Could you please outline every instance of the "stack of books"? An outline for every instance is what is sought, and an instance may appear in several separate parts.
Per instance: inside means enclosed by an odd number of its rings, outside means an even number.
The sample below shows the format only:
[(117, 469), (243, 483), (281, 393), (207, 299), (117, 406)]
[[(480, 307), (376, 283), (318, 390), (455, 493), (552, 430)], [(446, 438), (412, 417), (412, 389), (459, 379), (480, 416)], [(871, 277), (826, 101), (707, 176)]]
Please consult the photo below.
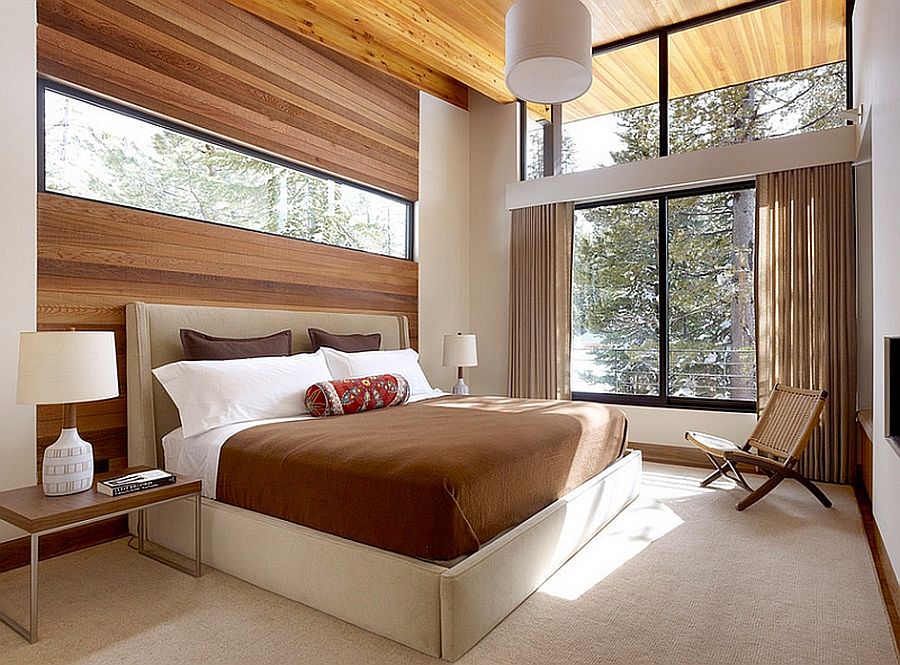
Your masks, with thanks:
[(97, 483), (97, 491), (108, 496), (116, 496), (136, 492), (174, 483), (176, 480), (176, 476), (165, 471), (155, 469), (104, 480)]

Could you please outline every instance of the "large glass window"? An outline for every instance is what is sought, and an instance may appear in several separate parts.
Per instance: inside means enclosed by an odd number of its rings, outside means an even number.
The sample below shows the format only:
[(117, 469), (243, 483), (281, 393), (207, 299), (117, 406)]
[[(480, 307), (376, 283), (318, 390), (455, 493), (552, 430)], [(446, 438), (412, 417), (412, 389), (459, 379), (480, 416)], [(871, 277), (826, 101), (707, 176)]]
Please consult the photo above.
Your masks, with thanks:
[(836, 127), (846, 124), (837, 114), (846, 108), (847, 90), (844, 35), (844, 2), (833, 0), (788, 0), (780, 3), (672, 33), (669, 37), (668, 77), (669, 81), (669, 150), (672, 154)]
[(668, 392), (670, 396), (755, 401), (755, 324), (753, 291), (753, 261), (755, 214), (755, 190), (746, 189), (667, 199), (668, 317)]
[(576, 211), (573, 276), (572, 390), (577, 398), (620, 401), (651, 405), (698, 405), (704, 403), (749, 410), (755, 399), (755, 369), (753, 279), (755, 193), (750, 184), (725, 190), (720, 189), (581, 207)]
[[(699, 17), (643, 35), (624, 45), (598, 46), (593, 61), (593, 82), (588, 92), (577, 100), (562, 105), (560, 145), (541, 146), (552, 153), (560, 164), (556, 173), (570, 173), (668, 155), (838, 127), (846, 123), (839, 114), (847, 105), (846, 27), (844, 0), (786, 0), (748, 11), (739, 7), (724, 10), (736, 13), (710, 21), (708, 17)], [(523, 139), (523, 151), (534, 144)], [(542, 172), (532, 169), (531, 175), (538, 178)]]
[(562, 173), (568, 173), (659, 157), (658, 54), (658, 40), (652, 39), (637, 44), (594, 56), (592, 88), (582, 97), (561, 107), (563, 118), (561, 155)]
[(660, 348), (659, 321), (659, 201), (647, 200), (577, 209), (575, 220), (573, 278), (573, 335), (571, 357), (571, 382), (573, 391), (634, 395), (659, 395)]
[(846, 67), (844, 61), (678, 98), (669, 102), (669, 151), (673, 154), (814, 131), (842, 126), (846, 122), (838, 115), (846, 106)]
[(278, 162), (260, 155), (159, 124), (138, 114), (123, 112), (97, 100), (85, 99), (45, 86), (43, 96), (44, 190), (158, 212), (409, 259), (411, 204), (407, 201)]

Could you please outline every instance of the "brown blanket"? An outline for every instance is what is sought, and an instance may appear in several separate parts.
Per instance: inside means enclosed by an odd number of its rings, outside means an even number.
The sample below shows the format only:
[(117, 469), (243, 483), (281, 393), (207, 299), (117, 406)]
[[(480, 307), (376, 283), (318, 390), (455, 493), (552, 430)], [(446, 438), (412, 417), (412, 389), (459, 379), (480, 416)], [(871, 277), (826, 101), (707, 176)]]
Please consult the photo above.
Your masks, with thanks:
[(623, 453), (626, 419), (620, 411), (596, 404), (483, 397), (441, 397), (403, 406), (350, 415), (258, 426), (233, 435), (221, 449), (216, 492), (219, 501), (266, 514), (383, 549), (431, 560), (448, 560), (476, 551), (480, 544), (533, 515), (610, 464)]

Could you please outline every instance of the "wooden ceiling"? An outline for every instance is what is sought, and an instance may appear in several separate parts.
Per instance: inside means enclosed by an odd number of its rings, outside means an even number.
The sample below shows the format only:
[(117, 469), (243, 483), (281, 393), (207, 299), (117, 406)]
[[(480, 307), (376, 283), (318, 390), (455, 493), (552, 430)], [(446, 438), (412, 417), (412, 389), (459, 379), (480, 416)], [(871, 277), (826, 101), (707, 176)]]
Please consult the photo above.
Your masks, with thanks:
[[(671, 34), (669, 41), (669, 97), (675, 98), (839, 61), (845, 58), (844, 0), (790, 0), (785, 2)], [(570, 121), (653, 103), (658, 100), (658, 44), (656, 39), (596, 55), (593, 64), (593, 81), (589, 93), (567, 105), (565, 120)]]
[[(432, 94), (465, 108), (469, 87), (499, 102), (514, 101), (504, 83), (504, 16), (515, 0), (226, 0), (294, 34), (309, 38), (386, 72)], [(670, 88), (672, 96), (685, 95), (844, 59), (844, 0), (787, 0), (754, 12), (673, 34), (670, 41)], [(658, 98), (656, 41), (649, 41), (595, 57), (593, 86), (587, 95), (571, 105), (569, 118), (587, 117), (650, 103)], [(594, 45), (600, 45), (746, 3), (746, 0), (583, 0), (592, 13)]]

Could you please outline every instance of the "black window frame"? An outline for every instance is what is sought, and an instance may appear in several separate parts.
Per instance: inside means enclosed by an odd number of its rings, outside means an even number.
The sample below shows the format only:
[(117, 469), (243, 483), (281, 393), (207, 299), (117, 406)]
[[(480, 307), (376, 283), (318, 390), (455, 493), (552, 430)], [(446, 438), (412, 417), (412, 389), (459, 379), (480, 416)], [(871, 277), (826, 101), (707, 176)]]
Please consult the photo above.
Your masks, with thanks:
[[(659, 283), (659, 378), (658, 395), (632, 395), (628, 394), (572, 391), (573, 400), (646, 407), (675, 408), (745, 413), (756, 412), (757, 401), (675, 396), (668, 396), (669, 383), (668, 298), (669, 291), (668, 270), (668, 200), (672, 199), (753, 189), (757, 186), (753, 179), (730, 183), (672, 190), (650, 195), (642, 195), (579, 203), (575, 205), (575, 211), (579, 210), (649, 201), (656, 201), (658, 205), (658, 241), (657, 272)], [(756, 247), (754, 243), (754, 267), (756, 264)]]
[[(187, 126), (144, 110), (127, 105), (66, 84), (38, 76), (37, 81), (37, 187), (38, 193), (46, 193), (74, 199), (85, 200), (187, 220), (304, 242), (333, 247), (405, 261), (415, 261), (415, 203), (398, 195), (312, 168)], [(48, 90), (151, 125), (170, 131), (313, 177), (333, 182), (359, 190), (375, 194), (404, 205), (406, 210), (404, 256), (398, 256), (289, 236), (256, 229), (142, 208), (119, 203), (47, 190), (45, 167), (46, 155), (45, 126), (45, 94)]]
[[(669, 134), (669, 35), (783, 3), (791, 0), (751, 0), (744, 3), (600, 45), (592, 47), (592, 57), (658, 38), (659, 145), (658, 150), (659, 158), (670, 155)], [(845, 40), (846, 90), (847, 108), (853, 108), (853, 63), (852, 20), (856, 0), (845, 0)], [(520, 108), (519, 119), (519, 181), (525, 181), (528, 143), (527, 128), (527, 108), (525, 100), (517, 99)], [(561, 142), (552, 140), (558, 133), (545, 132), (544, 154), (545, 164), (549, 161), (555, 165), (561, 163)], [(542, 177), (562, 174), (557, 168), (550, 174), (545, 167)], [(550, 136), (549, 146), (547, 140)]]

